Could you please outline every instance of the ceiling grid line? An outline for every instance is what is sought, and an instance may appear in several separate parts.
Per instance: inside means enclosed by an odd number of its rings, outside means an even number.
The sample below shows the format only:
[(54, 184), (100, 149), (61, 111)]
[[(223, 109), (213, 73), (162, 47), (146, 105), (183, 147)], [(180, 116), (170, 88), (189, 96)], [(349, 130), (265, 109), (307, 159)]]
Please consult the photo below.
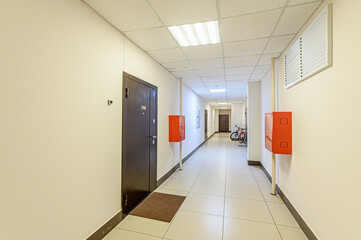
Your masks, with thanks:
[[(223, 70), (225, 79), (224, 80), (225, 84), (226, 96), (226, 103), (228, 106), (228, 96), (227, 85), (226, 74), (225, 59), (224, 50), (222, 34), (222, 24), (220, 24), (219, 25), (220, 42), (221, 48), (223, 59)], [(218, 21), (220, 23), (220, 13), (219, 0), (215, 0), (216, 2), (217, 13)], [(218, 103), (216, 104), (220, 105), (218, 101)], [(220, 107), (222, 106), (218, 106)]]
[[(287, 0), (283, 8), (282, 7), (282, 11), (277, 21), (275, 26), (274, 27), (270, 36), (267, 43), (264, 48), (261, 55), (263, 55), (267, 47), (271, 40), (271, 37), (272, 39), (274, 33), (277, 28), (279, 23), (281, 20), (288, 5), (290, 0)], [(251, 75), (251, 79), (254, 73), (255, 69), (254, 69)], [(257, 66), (260, 60), (261, 59), (259, 59), (256, 66)], [(263, 79), (265, 75), (264, 75), (262, 79)]]

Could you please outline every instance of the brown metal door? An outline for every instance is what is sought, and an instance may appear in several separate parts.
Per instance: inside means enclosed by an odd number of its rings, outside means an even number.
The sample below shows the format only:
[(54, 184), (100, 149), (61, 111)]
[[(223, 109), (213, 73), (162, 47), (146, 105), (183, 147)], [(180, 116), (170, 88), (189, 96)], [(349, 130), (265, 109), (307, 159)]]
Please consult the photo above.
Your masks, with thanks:
[(206, 109), (205, 112), (205, 119), (204, 117), (205, 121), (205, 140), (207, 140), (208, 130), (208, 113)]
[(219, 115), (219, 132), (228, 132), (229, 130), (229, 115)]
[(156, 159), (157, 137), (157, 88), (131, 75), (124, 73), (123, 80), (123, 111), (122, 166), (122, 183), (123, 205), (123, 211), (126, 215), (145, 198), (151, 191), (155, 189), (156, 181)]

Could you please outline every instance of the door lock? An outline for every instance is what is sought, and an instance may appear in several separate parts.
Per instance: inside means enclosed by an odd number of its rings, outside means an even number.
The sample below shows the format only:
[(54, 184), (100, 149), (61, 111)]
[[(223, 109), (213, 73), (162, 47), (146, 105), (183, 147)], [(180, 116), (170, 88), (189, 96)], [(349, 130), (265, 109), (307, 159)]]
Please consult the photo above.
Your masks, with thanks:
[(157, 139), (157, 136), (148, 136), (148, 138)]

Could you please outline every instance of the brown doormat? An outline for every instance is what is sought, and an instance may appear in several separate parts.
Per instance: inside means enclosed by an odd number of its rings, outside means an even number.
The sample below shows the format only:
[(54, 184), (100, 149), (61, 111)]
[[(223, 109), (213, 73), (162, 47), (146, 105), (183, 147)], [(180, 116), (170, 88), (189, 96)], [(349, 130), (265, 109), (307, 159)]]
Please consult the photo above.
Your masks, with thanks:
[(170, 222), (185, 199), (185, 196), (180, 196), (154, 192), (149, 196), (140, 204), (132, 211), (129, 213), (132, 215), (161, 221)]

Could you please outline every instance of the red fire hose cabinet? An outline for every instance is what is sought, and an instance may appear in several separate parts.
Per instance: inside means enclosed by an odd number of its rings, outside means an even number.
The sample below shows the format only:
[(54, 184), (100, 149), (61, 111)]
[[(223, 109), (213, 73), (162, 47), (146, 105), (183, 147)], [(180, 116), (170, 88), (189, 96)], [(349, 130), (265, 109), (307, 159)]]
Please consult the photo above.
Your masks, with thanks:
[(274, 112), (270, 113), (265, 113), (265, 147), (270, 151), (275, 154), (292, 154), (292, 112)]
[(179, 142), (185, 139), (185, 116), (177, 115), (170, 115), (169, 118), (169, 142)]

